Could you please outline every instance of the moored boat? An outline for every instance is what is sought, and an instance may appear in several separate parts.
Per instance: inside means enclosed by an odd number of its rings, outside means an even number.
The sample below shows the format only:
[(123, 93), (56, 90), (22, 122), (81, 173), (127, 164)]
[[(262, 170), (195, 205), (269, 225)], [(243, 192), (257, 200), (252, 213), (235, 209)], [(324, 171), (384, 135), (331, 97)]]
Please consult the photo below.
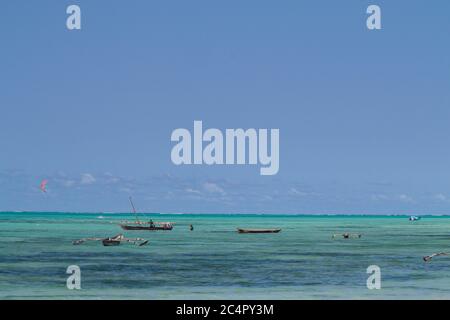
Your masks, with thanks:
[(105, 246), (117, 246), (121, 244), (121, 241), (125, 240), (123, 235), (118, 235), (118, 236), (110, 238), (108, 238), (101, 240), (104, 247)]
[(162, 230), (169, 231), (173, 229), (173, 224), (171, 223), (165, 223), (159, 222), (155, 223), (151, 222), (133, 222), (129, 223), (124, 223), (120, 224), (121, 228), (125, 230), (140, 230), (153, 231)]
[(138, 246), (142, 246), (146, 245), (150, 242), (149, 241), (141, 238), (125, 238), (121, 233), (113, 237), (103, 238), (85, 238), (73, 241), (73, 245), (80, 245), (88, 241), (101, 241), (104, 247), (105, 246), (118, 246), (123, 242), (128, 243), (132, 243)]
[(173, 229), (173, 223), (169, 222), (153, 222), (153, 220), (147, 221), (149, 222), (144, 221), (140, 221), (137, 215), (137, 212), (131, 197), (129, 197), (129, 200), (134, 214), (136, 218), (136, 221), (124, 221), (120, 223), (120, 227), (124, 230), (140, 230), (153, 231), (162, 230), (169, 231)]
[(237, 228), (238, 233), (278, 233), (282, 230), (280, 229), (247, 229)]

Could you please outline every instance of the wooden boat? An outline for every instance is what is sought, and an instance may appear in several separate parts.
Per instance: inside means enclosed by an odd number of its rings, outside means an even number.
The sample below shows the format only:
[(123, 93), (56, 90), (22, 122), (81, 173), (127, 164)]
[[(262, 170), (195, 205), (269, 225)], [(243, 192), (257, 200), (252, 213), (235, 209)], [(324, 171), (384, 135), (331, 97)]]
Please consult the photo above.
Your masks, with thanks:
[(423, 257), (423, 260), (426, 262), (430, 262), (433, 257), (442, 256), (448, 256), (449, 254), (450, 253), (442, 252), (438, 252), (440, 253), (435, 253), (431, 255)]
[(155, 223), (151, 222), (133, 222), (129, 223), (123, 223), (120, 225), (122, 229), (127, 230), (142, 230), (153, 231), (162, 230), (169, 231), (173, 229), (173, 225), (170, 223), (163, 223), (159, 222)]
[(131, 197), (129, 197), (129, 200), (134, 214), (137, 220), (133, 221), (125, 221), (120, 223), (120, 227), (124, 230), (135, 230), (155, 231), (160, 230), (169, 231), (173, 229), (173, 223), (167, 222), (154, 222), (151, 220), (147, 222), (140, 221), (138, 218), (136, 210)]
[(121, 244), (121, 240), (122, 242), (124, 240), (124, 236), (120, 234), (116, 236), (115, 237), (103, 239), (102, 242), (103, 246), (117, 246)]
[(282, 230), (280, 229), (245, 229), (237, 228), (238, 233), (278, 233)]
[(132, 243), (139, 246), (143, 246), (147, 244), (148, 244), (148, 240), (146, 240), (141, 238), (137, 238), (129, 239), (131, 238), (126, 238), (121, 234), (120, 234), (113, 237), (105, 238), (85, 238), (78, 240), (72, 241), (73, 245), (79, 245), (85, 243), (83, 242), (92, 241), (101, 241), (104, 247), (105, 246), (118, 246), (123, 242)]

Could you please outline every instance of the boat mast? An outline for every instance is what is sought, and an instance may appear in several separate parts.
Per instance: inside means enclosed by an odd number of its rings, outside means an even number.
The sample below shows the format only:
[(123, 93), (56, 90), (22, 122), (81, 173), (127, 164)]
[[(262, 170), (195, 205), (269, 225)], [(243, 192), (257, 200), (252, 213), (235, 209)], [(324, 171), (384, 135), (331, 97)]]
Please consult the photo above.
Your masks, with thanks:
[(140, 222), (137, 215), (137, 212), (133, 203), (132, 198), (130, 195), (129, 200), (132, 207), (133, 212), (138, 223), (139, 222)]

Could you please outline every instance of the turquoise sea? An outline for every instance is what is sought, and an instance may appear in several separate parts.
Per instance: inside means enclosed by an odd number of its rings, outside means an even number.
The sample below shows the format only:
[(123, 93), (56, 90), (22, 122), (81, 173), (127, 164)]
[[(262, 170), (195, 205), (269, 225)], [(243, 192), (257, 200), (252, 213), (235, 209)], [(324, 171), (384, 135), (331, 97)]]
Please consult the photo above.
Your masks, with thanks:
[[(315, 216), (291, 215), (249, 215), (153, 214), (144, 216), (155, 221), (168, 221), (176, 223), (173, 231), (124, 231), (116, 224), (122, 220), (134, 220), (129, 214), (33, 213), (0, 213), (0, 299), (417, 299), (450, 299), (450, 257), (437, 257), (427, 264), (421, 257), (440, 251), (450, 251), (450, 217), (424, 216), (420, 221), (410, 222), (406, 216)], [(109, 237), (123, 232), (127, 237), (141, 237), (150, 240), (150, 245), (140, 247), (127, 243), (117, 247), (103, 247), (100, 242), (92, 242), (77, 246), (72, 245), (72, 240), (88, 237)], [(66, 289), (66, 270), (69, 265), (78, 265), (81, 270), (81, 290)], [(366, 288), (367, 268), (370, 264), (381, 267), (381, 290), (370, 290)], [(283, 230), (277, 234), (237, 234), (236, 227), (259, 228), (279, 227)], [(362, 233), (361, 239), (332, 239), (332, 233)], [(191, 223), (195, 231), (188, 230)]]

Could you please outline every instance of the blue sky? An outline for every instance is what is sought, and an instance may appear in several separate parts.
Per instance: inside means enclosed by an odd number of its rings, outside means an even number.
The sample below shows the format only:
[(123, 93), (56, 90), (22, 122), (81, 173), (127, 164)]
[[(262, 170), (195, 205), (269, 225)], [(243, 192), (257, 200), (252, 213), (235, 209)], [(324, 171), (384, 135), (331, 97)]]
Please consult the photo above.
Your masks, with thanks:
[[(19, 0), (2, 2), (0, 9), (0, 151), (0, 210), (91, 211), (129, 211), (127, 197), (133, 195), (140, 210), (151, 212), (359, 213), (450, 213), (450, 148), (450, 71), (450, 3), (446, 1), (364, 1), (360, 0), (330, 1), (77, 1), (44, 0), (37, 2)], [(277, 176), (260, 176), (257, 166), (174, 166), (170, 160), (171, 132), (178, 127), (192, 129), (194, 120), (202, 120), (206, 128), (280, 128), (280, 170)], [(65, 25), (66, 7), (71, 4), (79, 4), (82, 11), (82, 31), (68, 31)], [(382, 10), (382, 31), (369, 31), (366, 27), (366, 9), (369, 4), (379, 4)], [(44, 196), (37, 189), (42, 178), (49, 179), (48, 194)]]

